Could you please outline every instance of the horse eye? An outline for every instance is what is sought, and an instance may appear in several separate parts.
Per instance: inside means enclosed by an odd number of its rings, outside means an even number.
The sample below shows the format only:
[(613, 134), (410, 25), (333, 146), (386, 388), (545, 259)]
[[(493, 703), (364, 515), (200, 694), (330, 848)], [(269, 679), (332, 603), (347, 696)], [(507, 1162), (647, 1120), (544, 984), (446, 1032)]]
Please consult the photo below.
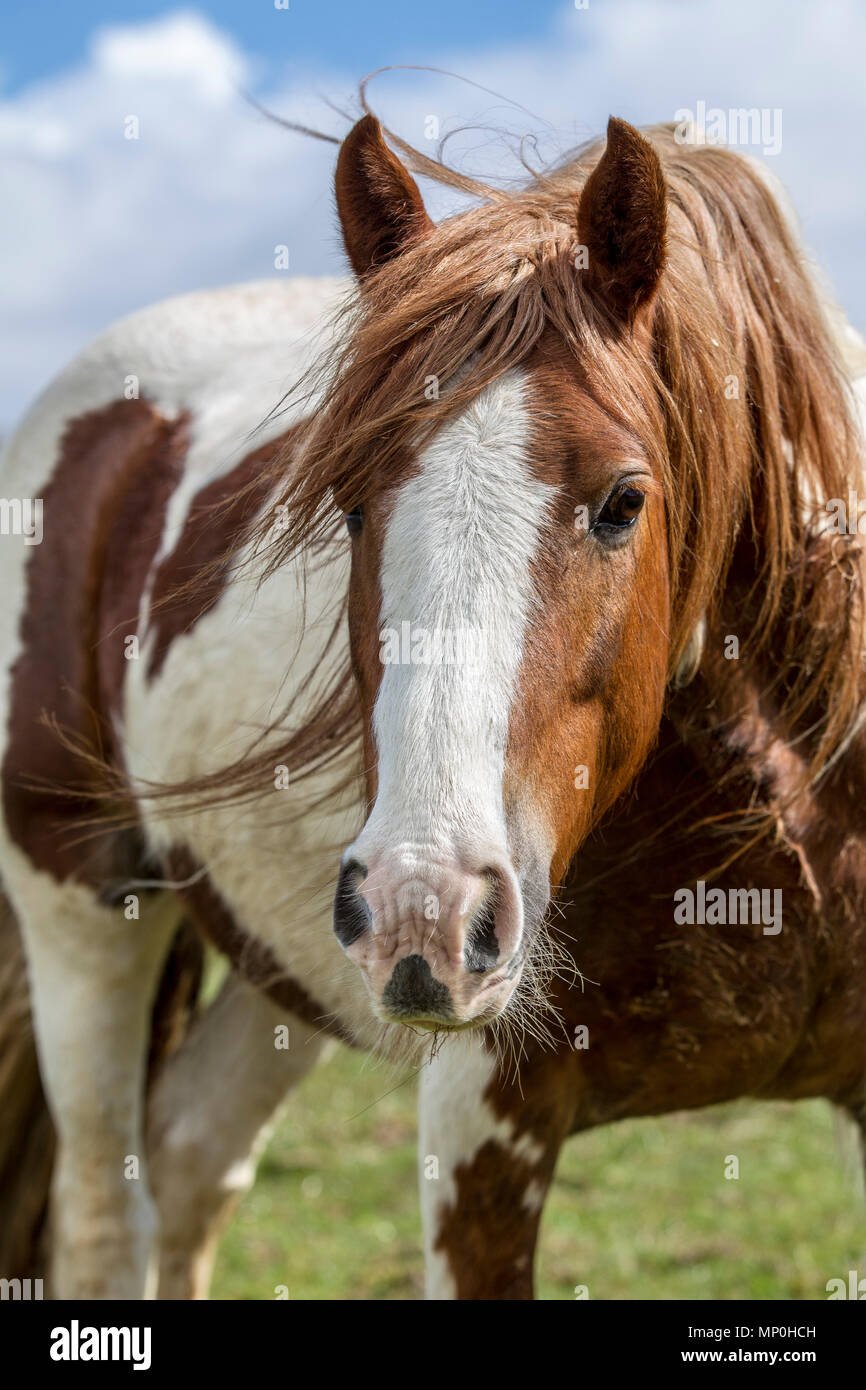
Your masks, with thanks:
[(349, 535), (353, 538), (360, 534), (363, 523), (363, 512), (361, 507), (357, 507), (351, 511), (344, 514), (344, 517)]
[(615, 490), (608, 499), (595, 524), (602, 527), (612, 527), (620, 530), (632, 527), (645, 503), (645, 494), (636, 487), (625, 485)]

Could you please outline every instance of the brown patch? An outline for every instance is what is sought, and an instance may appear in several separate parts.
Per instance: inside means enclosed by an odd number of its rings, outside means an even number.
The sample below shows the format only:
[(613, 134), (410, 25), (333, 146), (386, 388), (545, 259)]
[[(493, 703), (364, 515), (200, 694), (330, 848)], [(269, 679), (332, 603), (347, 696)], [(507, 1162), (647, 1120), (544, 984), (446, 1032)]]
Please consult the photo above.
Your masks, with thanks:
[[(30, 550), (26, 572), (27, 593), (21, 620), (22, 651), (12, 672), (8, 741), (2, 772), (4, 813), (13, 840), (35, 864), (60, 880), (74, 876), (100, 880), (111, 872), (112, 847), (107, 837), (90, 845), (86, 854), (72, 842), (79, 822), (98, 813), (102, 806), (91, 794), (82, 761), (43, 720), (48, 715), (72, 741), (110, 763), (116, 756), (109, 717), (117, 699), (124, 663), (123, 637), (137, 630), (139, 599), (160, 540), (168, 501), (180, 477), (187, 436), (187, 420), (168, 421), (146, 400), (119, 401), (78, 418), (67, 427), (52, 476), (44, 491), (45, 534), (41, 545)], [(82, 788), (78, 798), (58, 794), (53, 788)]]
[(154, 643), (147, 670), (149, 680), (160, 673), (173, 640), (189, 631), (217, 603), (230, 577), (232, 561), (274, 484), (269, 467), (282, 450), (288, 450), (301, 427), (296, 427), (245, 456), (234, 468), (205, 486), (193, 498), (182, 534), (173, 551), (161, 562), (155, 577), (149, 622), (154, 634)]
[[(836, 862), (818, 865), (811, 844), (806, 852), (831, 905), (818, 911), (795, 846), (737, 819), (739, 785), (731, 781), (720, 798), (708, 778), (713, 770), (680, 743), (665, 724), (661, 751), (637, 784), (634, 803), (584, 846), (563, 896), (573, 901), (562, 924), (575, 959), (591, 984), (582, 993), (554, 988), (554, 1003), (563, 1008), (570, 1035), (580, 1023), (589, 1028), (589, 1048), (576, 1054), (574, 1128), (584, 1128), (615, 1119), (708, 1105), (745, 1095), (782, 1098), (825, 1096), (847, 1106), (863, 1096), (866, 1062), (861, 981), (866, 964), (866, 859), (861, 838), (856, 875), (836, 848)], [(782, 892), (783, 926), (778, 936), (765, 935), (759, 922), (681, 925), (674, 922), (675, 891), (694, 887), (699, 878), (722, 890), (764, 888)]]
[[(512, 1144), (489, 1139), (475, 1154), (455, 1166), (456, 1198), (439, 1212), (435, 1247), (446, 1256), (461, 1300), (527, 1300), (533, 1298), (534, 1256), (543, 1205), (562, 1142), (572, 1126), (576, 1085), (575, 1054), (565, 1046), (554, 1052), (530, 1042), (518, 1081), (498, 1068), (482, 1098), (497, 1119), (508, 1119), (514, 1128)], [(528, 1157), (514, 1148), (527, 1137), (538, 1147), (538, 1156)]]
[(139, 605), (161, 540), (170, 499), (182, 476), (184, 457), (188, 448), (189, 422), (185, 415), (173, 429), (170, 453), (161, 444), (142, 456), (123, 481), (123, 491), (110, 518), (110, 528), (100, 555), (94, 554), (93, 563), (99, 565), (101, 573), (95, 608), (95, 630), (98, 635), (97, 662), (99, 683), (94, 704), (103, 714), (118, 711), (126, 666), (123, 637), (138, 632)]
[(48, 1199), (56, 1145), (55, 1133), (42, 1088), (28, 1000), (26, 960), (15, 917), (6, 898), (0, 890), (0, 1112), (4, 1118), (0, 1127), (0, 1270), (5, 1278), (46, 1278), (48, 1258)]
[(151, 1036), (148, 1063), (148, 1081), (150, 1085), (155, 1073), (166, 1058), (176, 1051), (183, 1041), (197, 1007), (204, 974), (204, 947), (200, 934), (185, 917), (177, 930), (165, 963), (152, 1008)]
[(175, 891), (187, 905), (191, 915), (203, 932), (232, 963), (241, 976), (280, 1006), (320, 1032), (337, 1038), (350, 1046), (358, 1045), (339, 1019), (327, 1013), (287, 971), (267, 945), (241, 927), (217, 890), (187, 850), (176, 846), (166, 855), (166, 871), (171, 878), (184, 885)]
[(463, 1301), (533, 1299), (533, 1262), (543, 1202), (524, 1205), (532, 1184), (540, 1182), (546, 1192), (559, 1146), (558, 1141), (548, 1160), (536, 1165), (496, 1140), (487, 1140), (468, 1161), (459, 1163), (454, 1171), (455, 1199), (440, 1212), (435, 1247), (446, 1257), (456, 1285), (456, 1297)]

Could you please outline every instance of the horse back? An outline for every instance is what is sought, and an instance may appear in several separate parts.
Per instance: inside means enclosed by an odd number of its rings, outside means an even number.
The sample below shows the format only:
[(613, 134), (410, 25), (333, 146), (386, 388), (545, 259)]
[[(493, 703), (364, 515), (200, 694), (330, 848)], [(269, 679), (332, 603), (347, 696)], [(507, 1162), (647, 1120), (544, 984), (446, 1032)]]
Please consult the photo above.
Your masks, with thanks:
[[(303, 372), (317, 344), (316, 332), (338, 287), (337, 283), (264, 283), (185, 296), (132, 315), (99, 338), (41, 395), (9, 442), (0, 465), (0, 492), (31, 517), (39, 513), (41, 534), (5, 536), (0, 557), (5, 604), (0, 621), (0, 697), (4, 734), (2, 777), (5, 832), (35, 865), (60, 878), (83, 874), (101, 881), (130, 868), (130, 835), (101, 836), (84, 856), (74, 828), (105, 813), (96, 778), (97, 766), (126, 767), (125, 704), (130, 675), (141, 668), (152, 691), (171, 647), (221, 598), (211, 566), (229, 553), (250, 505), (264, 500), (246, 487), (290, 434), (297, 420), (273, 413), (285, 389)], [(240, 490), (246, 499), (242, 514), (230, 504)]]

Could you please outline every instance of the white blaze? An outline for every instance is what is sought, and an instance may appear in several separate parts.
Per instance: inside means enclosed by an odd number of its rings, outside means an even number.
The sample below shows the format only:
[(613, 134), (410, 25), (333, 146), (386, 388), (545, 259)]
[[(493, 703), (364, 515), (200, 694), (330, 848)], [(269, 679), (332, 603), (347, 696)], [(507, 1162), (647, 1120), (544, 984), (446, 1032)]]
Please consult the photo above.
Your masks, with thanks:
[[(480, 835), (505, 847), (502, 782), (509, 721), (527, 622), (533, 605), (532, 559), (536, 555), (545, 516), (557, 490), (535, 478), (528, 457), (530, 423), (526, 374), (515, 369), (483, 391), (462, 414), (442, 427), (421, 457), (418, 472), (400, 487), (385, 536), (382, 556), (380, 636), (400, 634), (403, 660), (385, 663), (373, 720), (378, 753), (379, 791), (375, 809), (362, 838), (366, 844), (443, 846)], [(409, 633), (409, 653), (432, 654), (433, 660), (405, 660)]]

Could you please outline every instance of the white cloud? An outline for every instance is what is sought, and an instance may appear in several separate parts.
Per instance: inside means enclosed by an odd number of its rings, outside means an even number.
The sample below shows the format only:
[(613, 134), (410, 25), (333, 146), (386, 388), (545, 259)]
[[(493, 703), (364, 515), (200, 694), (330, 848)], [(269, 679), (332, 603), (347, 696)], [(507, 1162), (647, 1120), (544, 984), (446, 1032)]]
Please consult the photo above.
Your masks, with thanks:
[[(93, 334), (123, 312), (184, 289), (273, 274), (274, 246), (286, 243), (297, 274), (330, 272), (342, 265), (330, 189), (334, 148), (289, 134), (263, 119), (242, 100), (238, 90), (256, 82), (255, 63), (201, 14), (183, 10), (148, 23), (98, 30), (85, 63), (0, 102), (0, 154), (4, 163), (4, 216), (0, 223), (2, 286), (0, 424), (7, 426), (46, 380)], [(534, 129), (547, 156), (602, 129), (610, 111), (639, 123), (673, 118), (676, 109), (697, 105), (782, 108), (783, 150), (773, 162), (804, 218), (806, 234), (833, 276), (848, 312), (866, 329), (866, 279), (861, 268), (866, 229), (861, 143), (866, 116), (862, 55), (866, 48), (866, 12), (856, 0), (827, 0), (820, 6), (783, 0), (730, 0), (722, 7), (713, 0), (620, 0), (614, 5), (591, 2), (587, 11), (565, 6), (548, 29), (528, 44), (502, 44), (493, 33), (484, 49), (466, 51), (456, 45), (418, 54), (419, 60), (456, 71), (523, 104), (535, 117), (450, 79), (423, 72), (387, 73), (372, 86), (372, 101), (391, 126), (423, 146), (425, 117), (436, 114), (444, 132), (468, 121), (521, 134)], [(264, 104), (293, 119), (340, 133), (346, 128), (321, 97), (350, 106), (360, 73), (328, 70), (322, 69), (257, 92)], [(475, 129), (448, 146), (463, 165), (483, 174), (502, 172), (504, 148), (488, 131)], [(289, 54), (284, 15), (274, 11), (274, 51)], [(140, 139), (124, 138), (124, 121), (133, 114), (139, 121)], [(449, 199), (434, 195), (431, 210), (440, 214)]]
[(235, 45), (193, 12), (179, 12), (147, 25), (121, 28), (104, 28), (97, 31), (92, 41), (92, 60), (95, 70), (108, 78), (129, 81), (182, 82), (191, 84), (191, 89), (199, 98), (220, 100), (232, 95), (248, 76), (248, 64)]

